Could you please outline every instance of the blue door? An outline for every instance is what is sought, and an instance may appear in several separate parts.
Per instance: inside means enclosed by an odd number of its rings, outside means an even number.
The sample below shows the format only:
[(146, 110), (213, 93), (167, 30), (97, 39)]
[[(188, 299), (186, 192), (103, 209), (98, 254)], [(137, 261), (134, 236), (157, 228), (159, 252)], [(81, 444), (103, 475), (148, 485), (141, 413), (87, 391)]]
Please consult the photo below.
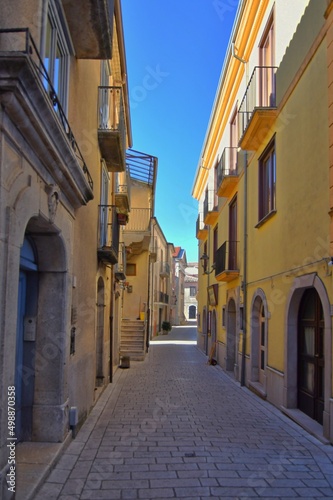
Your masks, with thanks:
[(18, 441), (27, 440), (31, 440), (32, 430), (32, 411), (34, 394), (35, 366), (35, 353), (36, 355), (34, 329), (30, 325), (35, 325), (35, 319), (37, 315), (38, 279), (36, 258), (32, 244), (26, 237), (21, 250), (20, 261), (20, 269), (18, 289), (17, 327), (16, 350), (15, 380), (16, 394), (16, 437)]

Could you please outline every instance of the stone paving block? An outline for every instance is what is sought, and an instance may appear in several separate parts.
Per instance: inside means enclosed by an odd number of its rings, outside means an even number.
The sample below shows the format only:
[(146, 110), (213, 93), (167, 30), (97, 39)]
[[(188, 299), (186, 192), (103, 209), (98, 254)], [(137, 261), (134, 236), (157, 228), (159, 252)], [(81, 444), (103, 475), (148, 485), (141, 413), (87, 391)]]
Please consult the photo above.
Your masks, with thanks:
[(76, 455), (70, 455), (66, 453), (65, 453), (56, 464), (55, 468), (60, 469), (71, 470), (74, 466), (78, 459), (78, 456)]
[(138, 479), (129, 481), (119, 480), (115, 480), (108, 480), (102, 481), (102, 485), (101, 488), (104, 489), (108, 490), (117, 489), (124, 489), (129, 487), (129, 486), (134, 489), (138, 489), (147, 488), (149, 487), (149, 482), (148, 480), (144, 480)]
[(146, 479), (151, 480), (156, 479), (154, 480), (169, 479), (176, 479), (178, 474), (174, 471), (149, 471), (147, 472), (132, 472), (131, 474), (131, 478), (134, 479)]
[(56, 499), (60, 494), (63, 484), (59, 483), (51, 483), (47, 482), (43, 484), (43, 485), (36, 495), (35, 500)]
[(80, 478), (76, 479), (68, 479), (65, 484), (61, 492), (63, 496), (65, 494), (69, 495), (68, 494), (80, 495), (84, 486), (84, 484), (85, 480), (83, 479)]
[(150, 480), (150, 487), (153, 488), (157, 488), (161, 487), (165, 488), (188, 487), (195, 487), (200, 486), (200, 482), (198, 478), (178, 478), (176, 479), (154, 479)]
[(278, 488), (271, 487), (267, 488), (256, 488), (255, 490), (258, 494), (261, 497), (266, 499), (267, 496), (278, 498), (280, 499), (298, 497), (298, 493), (294, 490), (291, 488), (282, 488), (284, 487)]
[(75, 465), (70, 475), (70, 479), (74, 479), (81, 478), (85, 479), (89, 473), (91, 469), (93, 462), (91, 461), (78, 461)]
[(81, 499), (79, 500), (120, 500), (121, 498), (121, 490), (113, 490), (109, 491), (105, 490), (84, 490), (79, 498)]
[(255, 497), (258, 498), (258, 496), (254, 489), (250, 488), (242, 489), (244, 488), (236, 488), (238, 487), (231, 488), (213, 487), (211, 488), (210, 489), (211, 494), (210, 496), (214, 497), (223, 498), (223, 499), (227, 497), (234, 500), (240, 498), (251, 498)]
[(316, 498), (325, 496), (318, 490), (319, 489), (308, 487), (304, 487), (302, 488), (295, 488), (296, 493), (302, 498)]
[(210, 497), (210, 488), (206, 487), (198, 487), (194, 488), (184, 487), (178, 487), (176, 488), (175, 489), (176, 497), (179, 498), (189, 497), (193, 498), (200, 497)]
[(140, 499), (144, 499), (146, 500), (151, 499), (155, 500), (159, 498), (161, 499), (168, 498), (174, 498), (174, 492), (172, 488), (167, 488), (169, 489), (163, 488), (157, 488), (153, 489), (151, 488), (149, 489), (141, 489), (138, 491), (139, 495), (138, 498)]
[(50, 474), (47, 479), (47, 481), (51, 483), (55, 483), (64, 484), (68, 478), (71, 472), (70, 470), (60, 469), (54, 469)]

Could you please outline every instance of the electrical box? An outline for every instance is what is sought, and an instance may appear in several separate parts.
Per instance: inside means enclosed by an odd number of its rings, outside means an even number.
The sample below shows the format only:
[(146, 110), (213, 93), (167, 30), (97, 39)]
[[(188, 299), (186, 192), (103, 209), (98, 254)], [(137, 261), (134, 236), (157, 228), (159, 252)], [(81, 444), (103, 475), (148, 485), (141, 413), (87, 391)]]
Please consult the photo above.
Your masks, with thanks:
[(30, 317), (28, 316), (24, 318), (24, 336), (23, 334), (24, 341), (35, 341), (36, 339), (36, 328), (37, 324), (36, 317)]

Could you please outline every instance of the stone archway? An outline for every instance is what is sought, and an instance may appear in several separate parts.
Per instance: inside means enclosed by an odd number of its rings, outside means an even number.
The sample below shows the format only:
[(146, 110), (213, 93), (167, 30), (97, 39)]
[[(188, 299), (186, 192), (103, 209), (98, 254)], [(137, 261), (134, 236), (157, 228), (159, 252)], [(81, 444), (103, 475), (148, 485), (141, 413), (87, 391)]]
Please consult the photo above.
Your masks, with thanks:
[(257, 289), (254, 294), (251, 307), (251, 354), (250, 358), (251, 368), (251, 382), (258, 382), (263, 386), (264, 392), (266, 389), (266, 381), (265, 372), (267, 360), (267, 329), (268, 307), (266, 297), (264, 291), (261, 289)]
[(235, 366), (236, 362), (236, 350), (237, 352), (236, 345), (236, 305), (235, 301), (232, 297), (228, 302), (227, 315), (227, 324), (226, 357), (226, 371), (234, 371)]
[(104, 293), (105, 293), (104, 281), (102, 277), (99, 277), (97, 285), (97, 314), (96, 337), (96, 381), (95, 383), (96, 387), (100, 387), (104, 382), (105, 377), (104, 372), (104, 321), (105, 299)]
[[(305, 290), (313, 287), (317, 292), (323, 308), (324, 328), (324, 351), (331, 354), (332, 346), (331, 309), (327, 293), (324, 285), (316, 273), (306, 275), (295, 278), (286, 303), (285, 336), (285, 362), (284, 395), (283, 402), (285, 407), (291, 409), (296, 409), (298, 404), (297, 396), (298, 388), (297, 366), (298, 354), (298, 329), (299, 311), (303, 295)], [(325, 361), (324, 383), (325, 387), (324, 394), (323, 433), (328, 438), (332, 438), (330, 428), (330, 399), (332, 388), (331, 372), (332, 368), (332, 358), (329, 354)]]
[[(28, 396), (31, 400), (32, 411), (30, 436), (21, 436), (36, 441), (49, 441), (54, 442), (63, 441), (68, 427), (67, 376), (69, 337), (68, 325), (69, 309), (67, 267), (65, 246), (60, 235), (49, 222), (41, 217), (32, 217), (28, 223), (25, 233), (34, 249), (38, 275), (35, 280), (35, 304), (29, 317), (34, 324), (34, 329), (25, 324), (22, 338), (17, 337), (17, 347), (19, 342), (23, 342), (24, 353), (21, 367), (16, 366), (16, 373), (19, 374), (22, 387), (32, 387), (30, 380), (34, 379), (33, 388), (33, 393)], [(26, 354), (29, 350), (29, 361)], [(27, 396), (26, 391), (23, 397)]]

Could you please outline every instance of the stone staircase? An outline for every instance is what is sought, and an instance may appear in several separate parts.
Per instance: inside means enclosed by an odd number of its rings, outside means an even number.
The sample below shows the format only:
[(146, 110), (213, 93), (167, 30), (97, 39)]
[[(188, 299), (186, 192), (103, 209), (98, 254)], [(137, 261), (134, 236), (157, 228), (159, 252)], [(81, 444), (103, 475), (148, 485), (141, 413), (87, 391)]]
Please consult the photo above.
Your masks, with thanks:
[(135, 320), (123, 319), (121, 325), (121, 333), (120, 352), (120, 356), (129, 356), (131, 360), (139, 361), (143, 361), (145, 357), (145, 325), (144, 321), (140, 320)]

